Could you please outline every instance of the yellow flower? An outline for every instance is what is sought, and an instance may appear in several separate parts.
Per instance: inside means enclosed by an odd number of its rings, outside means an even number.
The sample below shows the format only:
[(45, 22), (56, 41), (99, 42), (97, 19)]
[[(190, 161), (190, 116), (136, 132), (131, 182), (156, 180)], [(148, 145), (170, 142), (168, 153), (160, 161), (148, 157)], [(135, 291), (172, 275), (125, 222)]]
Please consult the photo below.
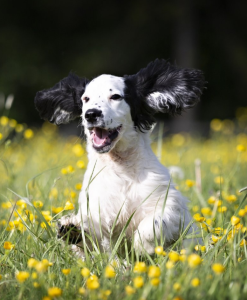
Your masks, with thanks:
[(39, 288), (40, 286), (41, 285), (37, 282), (33, 282), (33, 286), (36, 288)]
[(93, 290), (98, 289), (100, 285), (98, 279), (99, 278), (95, 275), (93, 275), (89, 277), (86, 282), (87, 287), (89, 290)]
[(193, 278), (191, 281), (191, 285), (194, 287), (196, 287), (200, 285), (200, 281), (199, 278)]
[(8, 117), (4, 116), (3, 116), (1, 117), (0, 118), (0, 123), (2, 126), (6, 126), (7, 125), (9, 120)]
[(240, 247), (242, 247), (246, 245), (247, 245), (246, 241), (247, 240), (243, 239), (240, 244)]
[(0, 135), (0, 141), (3, 137), (3, 134), (1, 132)]
[(17, 121), (14, 119), (10, 119), (9, 121), (9, 125), (11, 128), (15, 128), (17, 124)]
[(174, 283), (173, 288), (173, 289), (177, 291), (181, 290), (181, 285), (178, 283)]
[(55, 214), (57, 214), (64, 210), (64, 208), (62, 207), (52, 207), (52, 212)]
[(37, 265), (38, 261), (36, 259), (32, 258), (30, 258), (27, 263), (28, 267), (31, 268), (35, 267)]
[(221, 240), (222, 237), (217, 237), (219, 236), (212, 235), (212, 240), (215, 244), (216, 243), (220, 240)]
[(15, 246), (15, 245), (8, 241), (6, 241), (5, 243), (4, 241), (4, 246), (3, 246), (5, 250), (10, 250), (14, 248)]
[(90, 270), (87, 268), (83, 268), (81, 271), (81, 275), (85, 278), (89, 277), (90, 275)]
[(174, 266), (174, 262), (173, 262), (169, 260), (166, 264), (166, 268), (168, 269), (172, 269)]
[(6, 202), (3, 202), (1, 205), (2, 208), (4, 209), (8, 209), (12, 207), (12, 205), (10, 201)]
[(37, 208), (39, 208), (43, 207), (43, 202), (38, 200), (37, 201), (33, 201), (33, 205)]
[(197, 205), (196, 205), (192, 207), (192, 211), (195, 212), (197, 212), (199, 210), (199, 206)]
[(85, 167), (85, 165), (84, 161), (80, 160), (79, 161), (78, 160), (76, 164), (77, 168), (82, 169), (86, 168)]
[(45, 210), (41, 211), (41, 213), (44, 217), (49, 216), (50, 216), (50, 211), (43, 211)]
[(188, 261), (189, 267), (194, 268), (200, 265), (202, 261), (200, 256), (196, 254), (192, 254), (188, 256)]
[(75, 144), (72, 149), (73, 153), (78, 157), (82, 156), (84, 154), (84, 150), (81, 145), (82, 144)]
[(73, 199), (77, 196), (76, 192), (72, 191), (70, 193), (71, 198)]
[(231, 223), (234, 227), (235, 226), (240, 223), (240, 218), (236, 217), (237, 216), (232, 216), (231, 219)]
[(238, 152), (242, 152), (246, 151), (246, 147), (244, 145), (240, 144), (239, 145), (238, 144), (236, 148)]
[(82, 186), (82, 184), (81, 183), (77, 183), (75, 186), (76, 191), (77, 190), (81, 190)]
[(217, 131), (216, 132), (221, 130), (223, 126), (223, 124), (221, 120), (217, 119), (213, 119), (210, 123), (210, 127), (213, 131)]
[(58, 195), (58, 191), (57, 188), (53, 187), (55, 188), (52, 188), (49, 194), (49, 198), (52, 198), (57, 199)]
[(62, 295), (62, 289), (57, 287), (50, 287), (52, 288), (48, 288), (48, 295), (51, 297), (58, 297)]
[(136, 288), (140, 288), (144, 285), (144, 281), (142, 277), (140, 276), (136, 277), (135, 277), (133, 281), (134, 287)]
[(72, 204), (69, 200), (65, 203), (64, 211), (65, 210), (73, 210), (74, 208), (73, 202)]
[(67, 166), (66, 170), (67, 168), (67, 173), (73, 173), (75, 170), (73, 166), (69, 165), (70, 166)]
[(46, 271), (47, 271), (48, 267), (53, 264), (51, 263), (49, 263), (49, 261), (45, 259), (44, 259), (40, 262), (36, 262), (38, 263), (34, 266), (36, 270), (38, 273), (42, 273)]
[(99, 294), (99, 298), (103, 300), (107, 300), (109, 295), (111, 294), (111, 290), (101, 290)]
[(62, 273), (65, 275), (66, 275), (70, 274), (71, 270), (72, 269), (62, 269)]
[(66, 168), (62, 168), (61, 171), (62, 174), (65, 175), (68, 173)]
[(181, 249), (180, 252), (181, 255), (185, 255), (186, 253), (186, 249)]
[(37, 279), (38, 278), (38, 274), (35, 272), (33, 272), (31, 276), (32, 276), (32, 279)]
[(215, 273), (218, 275), (223, 273), (225, 271), (225, 267), (221, 264), (220, 263), (216, 263), (212, 265), (212, 269), (214, 272)]
[(216, 203), (217, 207), (221, 207), (223, 203), (223, 201), (222, 200), (218, 200)]
[(128, 285), (126, 286), (125, 287), (125, 291), (127, 295), (131, 295), (135, 293), (136, 291), (134, 288)]
[(26, 139), (30, 139), (34, 136), (34, 132), (30, 129), (26, 129), (24, 132), (24, 138)]
[(27, 207), (27, 205), (25, 201), (21, 199), (17, 201), (16, 204), (18, 206), (23, 209)]
[(227, 207), (226, 206), (222, 206), (218, 208), (218, 212), (223, 213), (227, 211)]
[(187, 258), (188, 257), (184, 254), (180, 255), (179, 259), (181, 262), (185, 262)]
[(212, 233), (219, 234), (217, 235), (223, 234), (224, 231), (223, 228), (219, 227), (217, 227), (213, 229), (212, 232)]
[(244, 217), (246, 213), (245, 209), (240, 209), (238, 213), (240, 217)]
[(160, 279), (158, 278), (152, 278), (150, 281), (151, 285), (154, 286), (158, 286), (160, 283)]
[(25, 271), (21, 271), (16, 274), (16, 279), (21, 283), (25, 282), (29, 277), (31, 275), (27, 272)]
[(212, 196), (208, 199), (208, 203), (210, 204), (214, 204), (217, 200), (216, 197)]
[(197, 251), (205, 252), (206, 251), (206, 247), (205, 246), (197, 245), (193, 248)]
[(2, 279), (2, 275), (0, 273), (0, 281)]
[[(40, 225), (41, 227), (46, 229), (47, 227), (46, 223), (45, 222), (41, 222)], [(48, 225), (50, 226), (51, 225), (48, 221)]]
[(237, 197), (234, 195), (229, 195), (224, 198), (230, 203), (233, 203), (237, 201)]
[(84, 287), (80, 287), (78, 293), (79, 291), (79, 294), (83, 295), (87, 292), (86, 291)]
[(160, 268), (157, 266), (150, 266), (148, 270), (148, 277), (150, 278), (159, 277), (161, 273)]
[(164, 250), (162, 246), (157, 246), (155, 249), (155, 253), (158, 255), (163, 255)]
[(186, 186), (189, 187), (193, 187), (195, 185), (195, 181), (188, 179), (185, 181)]
[(45, 296), (41, 299), (44, 300), (51, 300), (52, 298), (48, 296)]
[(206, 216), (211, 216), (212, 215), (212, 211), (210, 207), (205, 207), (201, 209), (201, 213)]
[(201, 223), (205, 221), (206, 219), (199, 214), (199, 213), (193, 215), (194, 220), (196, 220), (196, 221)]
[(109, 266), (106, 266), (105, 273), (105, 277), (108, 278), (114, 278), (116, 275), (116, 273), (114, 269), (111, 265), (107, 265)]
[(147, 268), (145, 262), (136, 262), (136, 263), (133, 270), (134, 273), (143, 273), (147, 272)]
[(218, 176), (214, 178), (214, 182), (217, 184), (223, 184), (224, 180), (222, 176)]
[(173, 251), (172, 250), (169, 254), (169, 258), (172, 262), (176, 262), (179, 261), (179, 254)]
[(185, 137), (181, 134), (177, 133), (179, 134), (175, 134), (172, 136), (172, 140), (171, 141), (174, 146), (182, 146), (185, 142)]
[(18, 133), (22, 132), (24, 130), (24, 126), (21, 124), (17, 124), (15, 128), (15, 131)]

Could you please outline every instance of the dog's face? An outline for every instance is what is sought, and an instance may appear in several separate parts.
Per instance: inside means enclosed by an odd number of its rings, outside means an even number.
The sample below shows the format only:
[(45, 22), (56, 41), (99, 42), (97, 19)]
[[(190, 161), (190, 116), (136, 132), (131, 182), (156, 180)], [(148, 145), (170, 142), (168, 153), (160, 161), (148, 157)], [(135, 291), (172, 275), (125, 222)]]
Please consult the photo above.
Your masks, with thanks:
[(144, 132), (150, 130), (155, 121), (154, 115), (159, 112), (164, 113), (179, 114), (185, 109), (193, 107), (199, 100), (201, 94), (205, 83), (203, 75), (200, 70), (187, 69), (182, 69), (172, 65), (164, 60), (157, 59), (146, 67), (140, 70), (137, 74), (120, 77), (109, 75), (102, 75), (90, 81), (84, 78), (80, 78), (72, 74), (62, 80), (52, 88), (38, 92), (35, 98), (35, 104), (42, 118), (58, 125), (63, 123), (67, 123), (77, 117), (81, 116), (82, 118), (85, 131), (95, 150), (100, 153), (105, 153), (111, 151), (120, 140), (131, 131)]
[(84, 93), (81, 98), (83, 103), (82, 114), (82, 118), (85, 132), (93, 147), (97, 152), (104, 153), (110, 151), (122, 137), (126, 129), (127, 122), (132, 122), (130, 112), (130, 108), (125, 99), (125, 83), (123, 78), (110, 75), (101, 75), (90, 82), (86, 87)]

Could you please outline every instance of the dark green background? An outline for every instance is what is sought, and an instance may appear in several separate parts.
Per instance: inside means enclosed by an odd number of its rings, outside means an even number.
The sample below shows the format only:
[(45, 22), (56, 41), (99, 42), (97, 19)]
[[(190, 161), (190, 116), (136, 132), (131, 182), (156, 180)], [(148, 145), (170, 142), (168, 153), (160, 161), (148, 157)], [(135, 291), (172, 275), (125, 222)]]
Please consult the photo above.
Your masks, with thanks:
[(208, 83), (207, 87), (196, 113), (190, 117), (205, 121), (215, 117), (224, 118), (233, 118), (237, 106), (247, 106), (246, 88), (247, 80), (247, 1), (208, 1), (204, 0), (188, 1), (177, 0), (173, 1), (141, 1), (137, 0), (129, 1), (75, 1), (30, 0), (24, 1), (11, 0), (1, 1), (0, 18), (0, 91), (6, 96), (12, 92), (15, 96), (14, 104), (9, 115), (19, 121), (34, 124), (39, 122), (39, 117), (34, 108), (33, 101), (36, 91), (50, 87), (73, 70), (77, 75), (91, 78), (106, 72), (116, 75), (133, 74), (150, 61), (156, 58), (164, 58), (176, 63), (181, 66), (198, 68), (203, 70)]

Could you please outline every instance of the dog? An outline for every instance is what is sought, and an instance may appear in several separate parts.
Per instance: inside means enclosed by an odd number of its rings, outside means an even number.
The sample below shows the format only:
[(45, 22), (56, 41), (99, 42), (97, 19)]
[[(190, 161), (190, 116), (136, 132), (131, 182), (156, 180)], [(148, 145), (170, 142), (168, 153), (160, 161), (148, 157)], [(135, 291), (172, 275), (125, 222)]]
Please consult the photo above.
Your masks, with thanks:
[(165, 249), (176, 241), (186, 227), (189, 233), (198, 230), (193, 223), (187, 207), (187, 201), (175, 187), (170, 177), (169, 172), (157, 159), (150, 146), (150, 134), (156, 121), (155, 113), (181, 114), (181, 112), (192, 107), (199, 101), (205, 85), (204, 75), (201, 70), (179, 68), (164, 60), (157, 59), (135, 74), (119, 77), (111, 75), (101, 75), (91, 80), (71, 74), (52, 87), (38, 92), (35, 98), (35, 105), (42, 118), (57, 125), (69, 122), (78, 117), (82, 117), (82, 122), (87, 140), (88, 164), (79, 198), (79, 209), (77, 214), (63, 217), (59, 222), (58, 236), (65, 238), (76, 248), (81, 248), (86, 240), (82, 238), (85, 232), (90, 235), (93, 240), (99, 242), (100, 249), (111, 252), (111, 242), (116, 242), (121, 233), (125, 230), (125, 236), (139, 254), (146, 252), (150, 255), (154, 254), (156, 245), (161, 243)]

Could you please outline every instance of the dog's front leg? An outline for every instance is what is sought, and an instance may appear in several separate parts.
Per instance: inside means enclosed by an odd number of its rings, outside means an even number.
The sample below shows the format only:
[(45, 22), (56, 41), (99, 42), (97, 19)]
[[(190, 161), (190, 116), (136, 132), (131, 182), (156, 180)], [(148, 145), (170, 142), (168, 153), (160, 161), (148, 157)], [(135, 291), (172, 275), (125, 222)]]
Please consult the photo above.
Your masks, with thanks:
[(180, 226), (181, 228), (180, 220), (180, 216), (178, 215), (173, 219), (166, 217), (166, 215), (161, 216), (161, 214), (158, 214), (146, 217), (140, 222), (140, 223), (134, 235), (134, 246), (139, 255), (146, 252), (150, 255), (154, 254), (156, 246), (162, 243), (164, 247), (166, 247), (175, 242), (178, 238), (180, 234)]
[(155, 220), (154, 221), (154, 216), (150, 216), (143, 219), (140, 223), (137, 229), (134, 234), (134, 247), (138, 255), (140, 255), (146, 252), (150, 255), (154, 254), (155, 244), (155, 238), (159, 239), (159, 234), (155, 228), (154, 224)]
[(89, 232), (88, 219), (86, 215), (72, 214), (62, 217), (57, 223), (57, 234), (58, 238), (62, 238), (63, 240), (68, 242), (68, 244), (72, 244), (72, 250), (82, 257), (84, 256), (83, 249), (83, 244), (82, 229), (84, 233), (85, 234), (89, 234)]

